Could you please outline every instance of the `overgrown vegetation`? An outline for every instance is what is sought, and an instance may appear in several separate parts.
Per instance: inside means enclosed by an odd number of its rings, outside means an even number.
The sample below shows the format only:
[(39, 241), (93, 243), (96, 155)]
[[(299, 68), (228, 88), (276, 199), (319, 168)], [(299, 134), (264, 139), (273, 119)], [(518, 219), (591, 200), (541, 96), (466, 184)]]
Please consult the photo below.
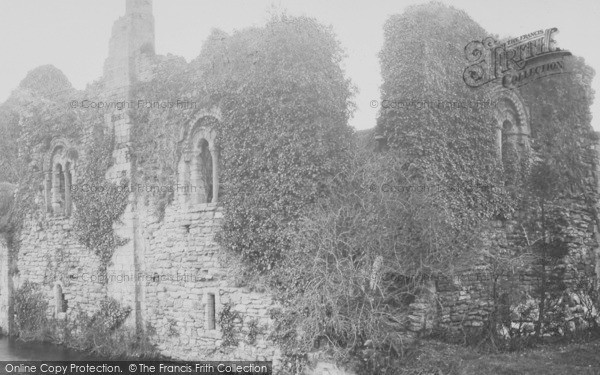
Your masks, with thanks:
[(291, 246), (291, 237), (301, 213), (310, 204), (327, 193), (325, 186), (336, 174), (345, 169), (351, 132), (347, 122), (350, 112), (351, 87), (339, 65), (343, 55), (340, 47), (331, 30), (308, 18), (282, 17), (269, 22), (266, 27), (236, 34), (222, 42), (217, 42), (207, 46), (200, 58), (217, 66), (224, 66), (213, 81), (220, 86), (234, 89), (223, 94), (221, 104), (224, 117), (219, 139), (223, 164), (223, 178), (230, 193), (224, 203), (225, 215), (220, 241), (227, 248), (241, 254), (243, 260), (259, 273), (272, 269)]
[[(356, 152), (353, 164), (339, 172), (327, 193), (304, 217), (285, 256), (277, 281), (284, 310), (280, 316), (277, 337), (294, 356), (321, 347), (346, 362), (356, 358), (366, 373), (381, 373), (396, 367), (407, 349), (408, 304), (426, 295), (425, 285), (433, 279), (447, 277), (476, 264), (486, 266), (493, 278), (492, 313), (483, 328), (469, 330), (461, 342), (494, 350), (520, 348), (547, 334), (567, 332), (566, 307), (578, 291), (577, 276), (592, 273), (567, 264), (586, 264), (573, 256), (575, 223), (571, 219), (573, 207), (593, 207), (596, 201), (590, 177), (593, 135), (589, 120), (591, 71), (575, 58), (574, 73), (525, 93), (529, 106), (546, 114), (532, 123), (532, 153), (520, 155), (506, 146), (502, 159), (496, 155), (492, 110), (471, 110), (432, 106), (418, 109), (402, 107), (382, 109), (377, 131), (386, 137), (389, 150), (377, 156)], [(385, 25), (385, 44), (380, 56), (383, 69), (382, 99), (388, 102), (454, 100), (486, 101), (485, 91), (469, 91), (458, 72), (464, 69), (464, 42), (488, 36), (465, 13), (439, 4), (410, 7), (404, 14), (391, 17)], [(481, 242), (492, 220), (510, 221), (515, 228), (510, 250), (488, 248)], [(523, 296), (512, 280), (521, 273), (533, 277), (536, 283), (532, 295)], [(513, 311), (526, 297), (535, 302), (521, 311)], [(513, 328), (513, 320), (523, 319), (524, 327), (532, 326), (530, 331)], [(571, 107), (575, 93), (585, 95), (582, 101)]]
[[(280, 16), (271, 20), (265, 27), (248, 29), (229, 35), (215, 30), (205, 44), (199, 57), (188, 66), (182, 60), (168, 59), (158, 67), (155, 82), (139, 85), (135, 96), (145, 100), (185, 100), (204, 108), (218, 107), (223, 115), (217, 126), (221, 166), (220, 180), (228, 199), (223, 200), (225, 215), (220, 241), (224, 247), (240, 254), (247, 265), (259, 273), (273, 268), (280, 257), (290, 246), (290, 236), (302, 210), (322, 196), (327, 181), (344, 168), (345, 153), (349, 145), (351, 132), (347, 122), (351, 110), (350, 99), (352, 90), (339, 64), (343, 55), (340, 47), (331, 30), (309, 18)], [(144, 184), (174, 186), (178, 161), (182, 151), (180, 141), (191, 132), (188, 125), (197, 109), (173, 108), (155, 113), (150, 107), (136, 110), (134, 132), (136, 165)], [(174, 194), (170, 191), (155, 199), (159, 215)]]
[(48, 323), (47, 313), (48, 307), (48, 303), (38, 285), (27, 281), (13, 293), (13, 309), (15, 316), (14, 322), (20, 338), (25, 341), (39, 339), (40, 337), (44, 338), (47, 333)]
[(16, 190), (16, 185), (4, 182), (0, 182), (0, 233), (9, 232), (9, 215), (12, 208), (13, 203), (14, 199), (14, 193)]
[(105, 176), (106, 170), (111, 166), (114, 143), (114, 134), (106, 134), (107, 130), (96, 128), (93, 137), (92, 145), (88, 151), (87, 162), (78, 181), (79, 186), (73, 189), (72, 198), (76, 208), (74, 215), (74, 227), (78, 240), (100, 258), (102, 271), (105, 271), (110, 262), (115, 249), (124, 244), (125, 240), (117, 236), (114, 232), (113, 225), (120, 220), (129, 202), (128, 199), (130, 190), (128, 181), (125, 177), (117, 184), (107, 180)]
[[(478, 263), (487, 266), (492, 280), (492, 312), (484, 326), (460, 337), (460, 343), (500, 350), (521, 349), (545, 334), (565, 332), (566, 305), (589, 304), (586, 326), (598, 328), (592, 313), (598, 296), (582, 276), (591, 271), (566, 266), (573, 251), (574, 230), (571, 212), (573, 202), (590, 209), (597, 201), (590, 172), (593, 156), (589, 107), (594, 96), (589, 87), (594, 73), (579, 59), (569, 59), (574, 74), (546, 78), (520, 89), (531, 111), (532, 152), (524, 156), (509, 143), (498, 158), (491, 110), (440, 107), (410, 108), (401, 105), (383, 109), (378, 120), (377, 132), (386, 136), (388, 151), (376, 154), (356, 146), (347, 122), (352, 112), (352, 88), (340, 65), (344, 53), (331, 30), (306, 17), (277, 16), (264, 26), (228, 34), (214, 30), (197, 59), (188, 65), (183, 59), (168, 57), (157, 62), (154, 81), (137, 83), (133, 97), (146, 102), (167, 101), (190, 104), (166, 109), (141, 106), (131, 111), (135, 185), (175, 186), (178, 163), (199, 108), (220, 110), (212, 124), (217, 132), (225, 217), (218, 242), (244, 261), (247, 282), (265, 276), (283, 306), (273, 313), (277, 326), (271, 338), (281, 344), (289, 361), (299, 370), (307, 352), (320, 349), (343, 361), (356, 364), (365, 373), (386, 373), (410, 356), (406, 332), (410, 303), (427, 296), (430, 283)], [(37, 88), (24, 126), (23, 147), (29, 152), (22, 163), (14, 159), (14, 146), (8, 143), (2, 163), (24, 166), (24, 175), (11, 168), (0, 176), (20, 186), (15, 203), (11, 205), (10, 185), (0, 186), (0, 227), (17, 228), (1, 221), (3, 207), (20, 207), (10, 215), (16, 224), (29, 212), (40, 182), (37, 156), (45, 153), (56, 134), (80, 140), (83, 132), (94, 130), (92, 147), (84, 152), (79, 183), (94, 189), (74, 191), (76, 234), (107, 266), (115, 247), (122, 243), (111, 228), (127, 206), (128, 180), (117, 185), (105, 180), (105, 171), (110, 167), (114, 136), (104, 130), (100, 111), (91, 118), (75, 111), (58, 111), (46, 91)], [(462, 81), (465, 43), (488, 35), (463, 12), (438, 4), (410, 7), (402, 15), (392, 16), (384, 25), (385, 43), (380, 55), (383, 79), (382, 100), (392, 104), (410, 101), (488, 101), (485, 90), (470, 90)], [(147, 340), (120, 329), (129, 312), (107, 299), (93, 317), (80, 312), (72, 323), (63, 323), (64, 332), (73, 332), (74, 347), (104, 353), (148, 350)], [(39, 312), (47, 308), (34, 286), (27, 284), (18, 303), (23, 331), (38, 334), (46, 322)], [(514, 228), (512, 250), (490, 249), (482, 243), (491, 220), (511, 221)], [(237, 346), (241, 338), (241, 315), (225, 304), (219, 319), (225, 346)], [(511, 311), (523, 298), (513, 279), (521, 271), (537, 281), (527, 304)], [(17, 115), (9, 105), (1, 107), (0, 133), (15, 138)], [(164, 189), (149, 199), (160, 218), (174, 197), (174, 189)], [(261, 329), (254, 320), (247, 327), (247, 343), (254, 343)], [(430, 336), (456, 342), (455, 333), (439, 330)], [(53, 77), (62, 91), (71, 92), (60, 76)], [(37, 72), (22, 85), (26, 89), (39, 79)], [(172, 320), (168, 335), (179, 335)]]
[(40, 285), (26, 281), (14, 294), (14, 304), (15, 322), (19, 339), (25, 341), (50, 342), (96, 355), (103, 358), (121, 359), (134, 358), (146, 358), (151, 359), (159, 357), (158, 351), (150, 342), (149, 337), (156, 333), (150, 325), (144, 332), (136, 332), (134, 328), (123, 326), (131, 312), (131, 308), (121, 306), (115, 299), (107, 298), (100, 301), (98, 310), (91, 315), (82, 310), (71, 311), (65, 319), (48, 316), (48, 309), (49, 305), (42, 290)]
[[(113, 135), (105, 128), (104, 111), (70, 107), (68, 103), (95, 95), (97, 87), (92, 87), (85, 93), (75, 91), (62, 72), (51, 66), (43, 66), (30, 72), (10, 98), (3, 104), (0, 110), (4, 115), (0, 121), (1, 147), (0, 162), (7, 168), (1, 168), (0, 181), (7, 181), (16, 185), (18, 189), (10, 206), (4, 198), (0, 213), (0, 231), (8, 233), (9, 247), (14, 253), (18, 253), (20, 231), (25, 217), (36, 218), (44, 222), (45, 215), (38, 199), (43, 201), (44, 161), (49, 155), (52, 142), (59, 138), (78, 146), (69, 151), (79, 157), (78, 178), (79, 191), (76, 185), (73, 190), (73, 199), (75, 206), (74, 225), (78, 240), (101, 258), (103, 268), (107, 266), (114, 249), (123, 242), (113, 234), (113, 223), (119, 219), (128, 203), (127, 199), (129, 191), (126, 180), (117, 185), (105, 179), (105, 173), (112, 163)], [(85, 135), (90, 136), (91, 142), (89, 149), (84, 148)], [(10, 185), (2, 184), (5, 198)]]
[(123, 326), (131, 311), (131, 307), (123, 307), (114, 299), (106, 298), (100, 302), (100, 309), (91, 316), (81, 310), (76, 313), (72, 321), (66, 323), (65, 331), (66, 335), (61, 342), (71, 348), (95, 354), (103, 358), (158, 358), (158, 351), (150, 342), (149, 338), (153, 333), (152, 327), (147, 327), (146, 332), (136, 332), (135, 328)]
[(240, 326), (242, 322), (242, 318), (241, 314), (233, 309), (233, 305), (229, 303), (223, 304), (223, 306), (221, 311), (219, 315), (218, 324), (221, 329), (222, 335), (222, 346), (224, 347), (237, 346), (240, 340), (239, 336)]
[(42, 170), (42, 157), (49, 149), (52, 139), (59, 134), (66, 139), (76, 139), (81, 136), (81, 122), (77, 121), (79, 115), (74, 111), (70, 110), (66, 104), (69, 96), (74, 96), (75, 92), (61, 71), (51, 66), (42, 66), (32, 71), (21, 83), (19, 87), (1, 107), (0, 132), (0, 162), (2, 166), (0, 174), (0, 181), (4, 181), (17, 185), (17, 191), (5, 220), (4, 230), (7, 235), (10, 249), (14, 252), (18, 252), (20, 231), (26, 215), (34, 214), (37, 208), (35, 202), (43, 179)]

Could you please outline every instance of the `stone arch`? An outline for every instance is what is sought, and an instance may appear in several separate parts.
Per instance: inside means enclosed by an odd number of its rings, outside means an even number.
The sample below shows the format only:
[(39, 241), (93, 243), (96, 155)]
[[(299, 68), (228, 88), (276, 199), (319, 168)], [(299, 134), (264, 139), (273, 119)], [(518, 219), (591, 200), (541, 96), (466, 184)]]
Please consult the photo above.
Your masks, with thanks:
[(518, 176), (520, 169), (521, 161), (530, 156), (530, 135), (531, 137), (529, 114), (522, 97), (515, 90), (503, 89), (497, 86), (492, 92), (492, 101), (495, 105), (493, 113), (493, 117), (495, 122), (497, 151), (498, 155), (506, 172), (510, 171), (510, 173), (514, 175), (507, 180), (514, 181)]
[(43, 164), (46, 210), (50, 214), (58, 216), (70, 216), (72, 209), (71, 192), (74, 181), (75, 173), (75, 166), (77, 158), (77, 152), (65, 140), (54, 140), (51, 145), (50, 150), (45, 159)]
[(182, 152), (178, 168), (178, 186), (177, 190), (181, 204), (194, 204), (217, 203), (219, 194), (218, 166), (219, 162), (219, 157), (216, 145), (216, 127), (219, 122), (218, 118), (208, 115), (204, 115), (197, 118), (194, 123), (191, 123), (185, 140), (183, 140)]
[(183, 126), (179, 135), (179, 140), (178, 142), (180, 145), (186, 142), (185, 141), (189, 139), (190, 134), (199, 121), (206, 117), (210, 117), (214, 118), (218, 122), (222, 122), (222, 115), (221, 110), (217, 107), (213, 107), (209, 109), (202, 109), (195, 113), (191, 121)]
[(511, 103), (513, 106), (523, 124), (529, 125), (529, 113), (525, 104), (524, 100), (520, 94), (516, 90), (506, 89), (500, 86), (498, 86), (491, 90), (491, 98), (492, 102), (497, 102), (501, 100), (505, 100)]

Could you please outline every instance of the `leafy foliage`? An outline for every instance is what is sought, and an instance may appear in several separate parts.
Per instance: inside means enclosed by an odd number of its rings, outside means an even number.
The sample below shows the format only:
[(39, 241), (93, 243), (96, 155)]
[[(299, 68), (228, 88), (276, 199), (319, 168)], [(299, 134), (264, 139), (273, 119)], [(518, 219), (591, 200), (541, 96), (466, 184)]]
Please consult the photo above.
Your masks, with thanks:
[(299, 334), (288, 336), (286, 342), (290, 351), (308, 352), (315, 346), (325, 345), (345, 358), (350, 355), (361, 355), (366, 345), (376, 349), (369, 353), (396, 356), (404, 352), (410, 304), (421, 294), (425, 292), (432, 275), (449, 274), (457, 267), (478, 261), (477, 254), (465, 251), (465, 244), (480, 244), (477, 233), (462, 231), (455, 227), (453, 213), (445, 208), (446, 189), (415, 189), (390, 193), (380, 187), (383, 181), (391, 181), (410, 162), (392, 153), (376, 154), (357, 150), (349, 172), (332, 185), (329, 197), (321, 200), (316, 208), (307, 213), (294, 239), (292, 250), (286, 254), (284, 265), (278, 277), (281, 301), (286, 306), (285, 315), (286, 324)]
[[(203, 90), (199, 91), (197, 79), (194, 72), (184, 59), (170, 56), (164, 60), (158, 63), (154, 71), (154, 79), (150, 82), (139, 82), (134, 87), (132, 95), (137, 100), (141, 101), (142, 105), (136, 106), (129, 112), (133, 121), (132, 134), (133, 145), (131, 149), (135, 170), (133, 183), (148, 186), (173, 186), (177, 180), (177, 163), (181, 155), (181, 150), (179, 144), (184, 125), (189, 122), (196, 111), (204, 104), (208, 105), (205, 98)], [(148, 199), (145, 203), (152, 203), (157, 216), (161, 217), (167, 204), (173, 200), (174, 190), (162, 189), (152, 200)], [(170, 108), (158, 109), (145, 105), (144, 102), (172, 102), (177, 103), (179, 101), (193, 104)]]
[(384, 26), (385, 40), (380, 56), (384, 82), (382, 86), (382, 99), (392, 103), (414, 100), (435, 103), (419, 110), (403, 107), (383, 109), (378, 120), (379, 132), (385, 135), (389, 146), (392, 151), (405, 153), (410, 162), (398, 178), (420, 179), (424, 184), (436, 184), (454, 186), (474, 186), (474, 189), (458, 189), (447, 195), (448, 207), (460, 218), (455, 224), (464, 226), (463, 230), (472, 230), (481, 219), (499, 214), (506, 215), (512, 211), (510, 201), (500, 188), (494, 194), (490, 194), (490, 187), (502, 188), (501, 167), (496, 156), (492, 110), (473, 106), (466, 108), (450, 108), (446, 105), (436, 105), (440, 101), (457, 101), (484, 102), (489, 99), (483, 91), (471, 90), (462, 82), (461, 72), (464, 68), (464, 42), (480, 38), (486, 32), (463, 12), (437, 3), (431, 3), (426, 5), (410, 7), (402, 14), (390, 17)]
[(103, 298), (99, 303), (99, 309), (91, 315), (82, 310), (69, 311), (68, 320), (53, 320), (50, 325), (52, 330), (50, 341), (78, 350), (87, 352), (102, 358), (123, 360), (128, 359), (156, 359), (160, 358), (157, 348), (150, 341), (150, 336), (157, 334), (152, 326), (148, 324), (144, 332), (125, 326), (124, 323), (131, 313), (131, 307), (124, 307), (117, 301), (111, 298)]
[[(594, 144), (598, 140), (592, 129), (590, 109), (593, 99), (591, 84), (594, 74), (593, 70), (584, 64), (583, 59), (571, 56), (565, 62), (569, 68), (570, 73), (548, 77), (525, 86), (521, 90), (531, 112), (531, 129), (535, 140), (532, 146), (535, 157), (530, 175), (520, 192), (520, 204), (523, 208), (519, 218), (526, 235), (528, 247), (535, 256), (534, 273), (540, 282), (533, 295), (538, 301), (539, 314), (536, 321), (536, 335), (555, 329), (564, 316), (562, 302), (564, 294), (576, 292), (576, 285), (568, 285), (564, 280), (568, 278), (581, 278), (580, 271), (573, 269), (567, 270), (571, 238), (568, 234), (574, 224), (570, 216), (574, 202), (590, 207), (596, 207), (598, 198), (595, 186), (596, 182), (591, 174), (594, 164)], [(588, 266), (584, 265), (582, 272), (593, 272)], [(592, 216), (598, 226), (598, 216), (595, 212)]]
[(9, 230), (9, 214), (12, 208), (13, 203), (14, 199), (14, 193), (16, 189), (16, 186), (9, 183), (4, 183), (0, 182), (0, 233), (5, 232)]
[[(293, 246), (284, 255), (282, 271), (277, 280), (284, 309), (277, 338), (287, 346), (288, 352), (298, 354), (325, 345), (343, 358), (357, 356), (380, 372), (404, 352), (409, 303), (426, 296), (424, 285), (433, 277), (446, 276), (475, 263), (486, 264), (493, 270), (495, 308), (501, 310), (509, 304), (503, 294), (512, 284), (499, 281), (532, 266), (540, 282), (537, 294), (541, 319), (560, 321), (559, 309), (551, 308), (565, 290), (564, 277), (558, 266), (567, 251), (565, 231), (568, 226), (564, 216), (570, 202), (558, 202), (568, 190), (555, 189), (556, 181), (569, 181), (577, 185), (590, 186), (591, 157), (585, 139), (592, 140), (589, 123), (576, 123), (585, 118), (577, 108), (567, 108), (559, 118), (570, 120), (575, 132), (562, 140), (553, 133), (568, 133), (569, 129), (553, 129), (562, 121), (547, 116), (531, 126), (535, 136), (540, 136), (540, 144), (535, 143), (533, 159), (520, 158), (515, 149), (504, 147), (506, 165), (502, 165), (496, 151), (492, 110), (456, 108), (431, 105), (417, 110), (400, 107), (383, 109), (378, 120), (378, 132), (386, 135), (389, 151), (377, 156), (357, 153), (352, 164), (340, 172), (316, 207), (306, 213), (291, 242)], [(485, 32), (462, 12), (435, 3), (410, 8), (402, 15), (392, 17), (386, 22), (384, 47), (380, 55), (383, 75), (382, 99), (391, 102), (412, 100), (434, 102), (440, 100), (487, 101), (486, 92), (469, 90), (461, 79), (464, 66), (463, 48), (466, 42), (486, 36)], [(515, 243), (514, 253), (484, 247), (481, 241), (490, 221), (497, 218), (514, 220), (526, 230), (535, 243)], [(427, 186), (427, 192), (404, 189), (395, 193), (384, 190), (384, 186)], [(495, 311), (493, 315), (499, 319), (488, 328), (496, 331), (507, 311)], [(558, 92), (554, 92), (554, 101), (541, 111), (557, 105)], [(567, 156), (561, 149), (563, 142), (573, 155)], [(567, 88), (569, 84), (554, 82), (549, 84)], [(539, 205), (550, 198), (554, 200), (553, 204)], [(545, 217), (540, 216), (540, 207), (546, 207)], [(569, 100), (569, 92), (563, 92), (563, 100)], [(544, 129), (548, 120), (556, 123)]]
[(42, 170), (42, 157), (48, 151), (52, 140), (58, 136), (71, 140), (79, 139), (82, 135), (85, 121), (90, 119), (90, 114), (72, 110), (67, 105), (67, 100), (77, 98), (78, 94), (71, 87), (63, 73), (51, 66), (42, 66), (30, 72), (0, 109), (3, 115), (0, 121), (0, 135), (6, 135), (0, 141), (0, 164), (8, 168), (0, 168), (0, 179), (16, 184), (18, 188), (12, 205), (8, 213), (5, 226), (8, 233), (9, 248), (14, 251), (18, 251), (20, 230), (25, 217), (35, 213), (38, 208), (36, 202), (43, 179)]
[(104, 342), (112, 342), (111, 337), (116, 330), (121, 327), (131, 312), (131, 308), (121, 306), (116, 300), (109, 298), (105, 298), (99, 302), (100, 309), (90, 316), (81, 310), (74, 314), (74, 318), (70, 328), (70, 341), (69, 345), (77, 349), (82, 350), (89, 351), (102, 346)]
[(0, 163), (10, 166), (0, 178), (16, 183), (18, 190), (7, 214), (5, 213), (2, 227), (9, 233), (10, 248), (17, 251), (20, 228), (27, 215), (41, 215), (38, 205), (43, 178), (43, 162), (54, 139), (61, 138), (76, 144), (85, 144), (84, 139), (91, 139), (90, 149), (79, 149), (83, 156), (78, 168), (81, 173), (78, 184), (87, 187), (87, 191), (73, 189), (73, 200), (76, 206), (74, 224), (79, 241), (91, 249), (102, 259), (103, 266), (107, 264), (115, 247), (122, 243), (113, 233), (112, 224), (120, 218), (127, 204), (128, 188), (125, 180), (118, 186), (106, 181), (105, 174), (112, 160), (113, 137), (104, 130), (104, 111), (73, 107), (68, 103), (96, 95), (98, 86), (90, 86), (85, 93), (75, 91), (62, 72), (51, 66), (43, 66), (31, 71), (0, 110), (6, 114), (0, 125), (0, 132), (6, 135), (0, 142), (9, 142), (0, 155)]
[[(347, 125), (351, 88), (339, 65), (342, 55), (339, 45), (330, 30), (307, 18), (288, 18), (284, 16), (271, 22), (263, 29), (253, 29), (235, 35), (212, 48), (235, 53), (229, 57), (231, 62), (216, 78), (226, 87), (236, 88), (225, 93), (221, 102), (224, 116), (219, 139), (223, 164), (223, 177), (230, 193), (225, 203), (225, 220), (222, 231), (221, 243), (227, 247), (242, 254), (244, 260), (260, 272), (271, 269), (290, 246), (290, 233), (302, 211), (325, 193), (324, 184), (343, 168), (351, 132)], [(218, 53), (213, 53), (217, 66), (223, 66), (220, 62)]]
[(46, 315), (48, 307), (48, 303), (45, 299), (43, 294), (37, 284), (25, 281), (21, 287), (16, 290), (13, 296), (13, 306), (15, 317), (14, 321), (20, 338), (24, 340), (33, 339), (37, 338), (45, 329), (48, 320)]
[(100, 259), (104, 271), (110, 260), (116, 247), (123, 245), (125, 242), (114, 233), (113, 227), (114, 223), (119, 221), (128, 203), (129, 188), (127, 179), (122, 179), (118, 185), (105, 179), (105, 172), (109, 167), (112, 160), (112, 151), (114, 143), (114, 135), (106, 134), (104, 129), (97, 128), (93, 139), (93, 143), (89, 150), (88, 161), (83, 173), (79, 180), (79, 187), (74, 186), (72, 196), (76, 209), (74, 215), (74, 227), (79, 241), (94, 252)]
[[(593, 146), (597, 139), (592, 127), (590, 107), (593, 102), (594, 93), (590, 86), (594, 76), (594, 70), (586, 65), (583, 59), (573, 56), (568, 56), (565, 63), (570, 73), (548, 77), (522, 87), (521, 92), (530, 109), (531, 129), (534, 142), (532, 146), (538, 158), (537, 168), (541, 168), (541, 172), (533, 172), (530, 188), (547, 199), (567, 195), (578, 195), (585, 200), (594, 199), (589, 172), (594, 159)], [(549, 177), (553, 183), (549, 184), (538, 176)], [(548, 187), (555, 191), (547, 191)]]
[(18, 113), (11, 107), (10, 102), (0, 104), (0, 182), (13, 183), (17, 183), (19, 176), (19, 165), (17, 143), (19, 135), (19, 120)]
[[(289, 234), (303, 209), (323, 194), (323, 183), (343, 168), (345, 153), (348, 148), (351, 132), (347, 122), (350, 112), (351, 87), (339, 65), (343, 54), (331, 30), (309, 18), (280, 16), (273, 19), (264, 27), (247, 29), (230, 36), (215, 30), (205, 44), (200, 56), (187, 67), (183, 61), (171, 58), (157, 66), (155, 83), (139, 85), (136, 94), (139, 98), (190, 101), (198, 106), (194, 109), (176, 107), (156, 113), (150, 108), (141, 108), (134, 115), (137, 124), (134, 130), (136, 164), (145, 184), (173, 184), (176, 178), (177, 163), (182, 151), (179, 142), (189, 131), (187, 125), (198, 108), (218, 107), (223, 115), (217, 129), (222, 173), (219, 179), (227, 195), (224, 201), (225, 218), (220, 240), (225, 247), (241, 254), (249, 267), (261, 272), (271, 269), (290, 244)], [(171, 191), (159, 198), (162, 207), (173, 198)]]
[(225, 347), (233, 346), (237, 346), (239, 342), (239, 324), (241, 324), (241, 314), (233, 309), (233, 306), (229, 303), (224, 304), (219, 315), (218, 323), (221, 329), (222, 335), (222, 346)]

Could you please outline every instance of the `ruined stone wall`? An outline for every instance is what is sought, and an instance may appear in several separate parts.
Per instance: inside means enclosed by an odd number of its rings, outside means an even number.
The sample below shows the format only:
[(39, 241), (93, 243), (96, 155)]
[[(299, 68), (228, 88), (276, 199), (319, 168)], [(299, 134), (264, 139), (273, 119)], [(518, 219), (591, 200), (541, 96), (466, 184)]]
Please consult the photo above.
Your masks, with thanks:
[(9, 249), (5, 239), (2, 233), (0, 233), (0, 333), (5, 334), (10, 333), (10, 321), (9, 316), (11, 310), (9, 305), (11, 292), (11, 282), (9, 274), (10, 266)]
[(13, 276), (15, 290), (26, 280), (40, 284), (49, 304), (48, 316), (56, 316), (55, 312), (57, 300), (56, 289), (56, 284), (60, 285), (68, 306), (68, 314), (80, 309), (90, 314), (98, 310), (98, 302), (106, 296), (106, 288), (102, 280), (102, 276), (99, 272), (100, 261), (93, 253), (78, 242), (72, 231), (72, 219), (61, 217), (49, 217), (45, 219), (36, 219), (31, 217), (25, 222), (21, 236), (21, 243), (16, 264), (18, 272)]
[[(533, 323), (537, 318), (539, 300), (534, 297), (540, 284), (540, 278), (531, 267), (521, 268), (509, 273), (496, 272), (488, 265), (479, 265), (475, 259), (472, 267), (458, 272), (454, 278), (439, 278), (435, 284), (436, 305), (435, 326), (457, 331), (470, 327), (482, 327), (489, 318), (495, 304), (506, 327), (533, 331)], [(559, 273), (566, 288), (565, 295), (552, 302), (560, 305), (560, 313), (565, 315), (555, 325), (560, 332), (586, 327), (586, 320), (595, 318), (600, 322), (599, 316), (589, 291), (584, 284), (588, 281), (594, 282), (598, 277), (595, 271), (597, 266), (595, 258), (598, 245), (594, 235), (595, 222), (592, 211), (580, 201), (570, 200), (565, 204), (570, 208), (567, 212), (568, 225), (563, 229), (568, 245), (568, 253), (556, 267), (548, 270), (547, 274)], [(515, 222), (502, 222), (498, 221), (493, 223), (493, 229), (483, 235), (488, 246), (504, 251), (515, 251), (514, 241), (521, 235)], [(432, 307), (421, 303), (413, 306), (410, 329), (414, 331), (430, 328), (432, 324), (427, 316)]]
[[(168, 207), (162, 221), (142, 225), (144, 290), (143, 313), (144, 321), (151, 324), (156, 331), (154, 338), (162, 353), (171, 357), (190, 360), (194, 359), (219, 360), (229, 359), (244, 360), (271, 360), (277, 356), (274, 344), (266, 338), (273, 325), (269, 310), (275, 306), (269, 296), (235, 285), (240, 272), (231, 259), (227, 259), (215, 240), (222, 216), (222, 209), (215, 204), (205, 203), (185, 207), (177, 204)], [(229, 303), (231, 310), (239, 313), (240, 319), (235, 320), (235, 327), (225, 328), (220, 326), (218, 320), (224, 308)], [(237, 346), (223, 347), (225, 336), (230, 332), (240, 341)], [(215, 301), (214, 328), (208, 323), (211, 318), (210, 304), (211, 294)], [(258, 335), (253, 339), (252, 330)]]
[[(107, 274), (99, 273), (100, 261), (92, 252), (77, 241), (72, 230), (72, 219), (62, 217), (28, 218), (23, 229), (17, 263), (18, 273), (13, 277), (16, 289), (26, 280), (40, 284), (49, 304), (48, 316), (63, 318), (72, 315), (80, 309), (92, 315), (98, 308), (98, 302), (108, 296), (114, 297), (114, 290), (122, 290), (128, 305), (134, 308), (136, 284), (141, 295), (139, 318), (145, 329), (156, 330), (152, 340), (163, 354), (172, 358), (192, 360), (200, 358), (218, 360), (230, 359), (241, 360), (278, 360), (276, 345), (267, 338), (274, 325), (270, 317), (271, 308), (277, 307), (270, 296), (238, 286), (239, 269), (217, 244), (214, 238), (219, 228), (223, 210), (215, 204), (208, 203), (183, 207), (176, 205), (167, 207), (164, 219), (159, 221), (142, 211), (139, 216), (141, 238), (138, 270), (134, 273), (128, 266), (129, 262), (119, 263), (121, 257), (116, 253)], [(231, 305), (231, 312), (239, 314), (232, 327), (225, 329), (219, 324), (219, 318), (225, 305)], [(60, 285), (68, 306), (67, 314), (56, 314), (56, 284)], [(211, 293), (214, 297), (214, 328), (209, 325), (209, 300)], [(239, 341), (237, 345), (222, 345), (227, 334)], [(4, 257), (0, 257), (1, 269), (8, 271)], [(8, 249), (0, 248), (0, 254), (8, 254)], [(7, 296), (3, 288), (0, 298)], [(4, 307), (0, 301), (0, 311)]]

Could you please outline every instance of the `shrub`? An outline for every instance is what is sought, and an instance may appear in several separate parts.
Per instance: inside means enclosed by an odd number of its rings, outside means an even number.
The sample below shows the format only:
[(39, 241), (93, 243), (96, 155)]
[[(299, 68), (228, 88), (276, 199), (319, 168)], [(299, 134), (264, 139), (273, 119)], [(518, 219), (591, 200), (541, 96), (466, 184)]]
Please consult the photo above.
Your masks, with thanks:
[(48, 303), (45, 299), (39, 285), (26, 280), (21, 287), (16, 290), (13, 296), (13, 305), (15, 316), (15, 322), (19, 338), (26, 341), (35, 340), (42, 340), (46, 338), (47, 330), (48, 316), (47, 318)]
[(124, 307), (117, 301), (111, 298), (104, 298), (100, 303), (100, 309), (91, 315), (81, 310), (71, 314), (71, 319), (68, 323), (66, 331), (69, 335), (60, 342), (69, 347), (95, 354), (100, 357), (115, 359), (142, 358), (158, 358), (158, 351), (148, 338), (156, 333), (149, 324), (146, 328), (146, 332), (137, 331), (132, 327), (123, 327), (124, 323), (131, 313), (131, 307)]
[[(430, 186), (425, 190), (418, 189), (390, 192), (380, 187), (387, 182), (391, 186), (424, 186), (427, 181), (406, 179), (398, 185), (394, 177), (407, 163), (394, 153), (374, 154), (357, 151), (350, 171), (330, 186), (329, 195), (304, 216), (290, 251), (285, 254), (282, 269), (274, 279), (282, 303), (286, 308), (278, 319), (281, 331), (278, 338), (290, 352), (307, 352), (324, 346), (341, 358), (369, 356), (398, 357), (407, 349), (407, 329), (409, 306), (420, 294), (426, 293), (426, 286), (434, 276), (450, 275), (454, 269), (472, 263), (480, 242), (476, 229), (467, 232), (455, 224), (460, 220), (445, 197), (448, 191)], [(369, 354), (363, 354), (366, 345), (370, 346)]]
[(239, 325), (242, 319), (240, 313), (234, 310), (232, 305), (230, 303), (226, 303), (222, 308), (219, 317), (218, 323), (221, 328), (222, 336), (222, 347), (237, 346), (239, 342)]

